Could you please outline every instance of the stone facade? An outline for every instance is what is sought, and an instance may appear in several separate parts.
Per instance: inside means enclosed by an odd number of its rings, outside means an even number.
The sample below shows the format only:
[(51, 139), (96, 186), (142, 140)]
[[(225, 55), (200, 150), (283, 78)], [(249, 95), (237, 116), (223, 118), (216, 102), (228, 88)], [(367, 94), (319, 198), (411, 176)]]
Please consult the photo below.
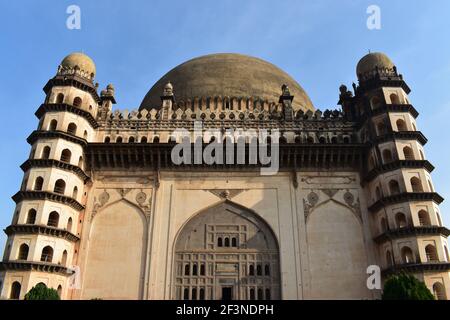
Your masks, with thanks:
[[(9, 237), (0, 267), (0, 295), (7, 299), (22, 298), (37, 282), (56, 289), (64, 299), (378, 299), (382, 291), (369, 289), (366, 284), (368, 266), (380, 265), (382, 282), (390, 274), (402, 271), (410, 272), (423, 281), (440, 300), (450, 297), (449, 259), (447, 239), (450, 231), (442, 225), (438, 204), (443, 200), (434, 190), (430, 174), (434, 167), (424, 157), (425, 138), (416, 126), (417, 111), (409, 102), (409, 88), (389, 58), (380, 53), (372, 53), (360, 60), (357, 70), (359, 84), (353, 84), (353, 93), (341, 85), (339, 100), (341, 110), (316, 110), (302, 88), (283, 71), (259, 59), (230, 54), (201, 57), (185, 63), (171, 71), (149, 91), (139, 109), (131, 112), (112, 110), (115, 92), (112, 84), (98, 94), (98, 85), (93, 82), (96, 72), (93, 60), (80, 53), (67, 56), (44, 88), (46, 99), (36, 111), (40, 126), (27, 139), (32, 147), (29, 159), (22, 164), (24, 179), (21, 189), (12, 197), (17, 205), (11, 224), (5, 231)], [(260, 145), (277, 145), (279, 152), (279, 171), (271, 175), (261, 175), (262, 163), (249, 161), (252, 139), (259, 139), (257, 135), (244, 137), (245, 163), (173, 164), (171, 150), (186, 138), (195, 142), (195, 127), (200, 121), (204, 129), (216, 129), (217, 134), (202, 136), (201, 151), (213, 143), (231, 142), (234, 149), (242, 138), (238, 131), (280, 130), (281, 136), (278, 142), (259, 141)], [(229, 128), (237, 130), (233, 136), (226, 133)], [(275, 90), (279, 91), (279, 100), (274, 99)], [(183, 92), (178, 100), (177, 87)], [(232, 151), (225, 149), (224, 158)]]

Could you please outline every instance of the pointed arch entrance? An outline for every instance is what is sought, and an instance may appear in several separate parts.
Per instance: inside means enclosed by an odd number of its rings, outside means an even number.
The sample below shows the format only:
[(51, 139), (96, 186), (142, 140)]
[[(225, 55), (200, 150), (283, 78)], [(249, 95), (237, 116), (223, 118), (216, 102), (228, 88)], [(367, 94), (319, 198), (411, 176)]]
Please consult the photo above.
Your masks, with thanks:
[(227, 200), (203, 211), (191, 218), (181, 229), (175, 242), (174, 265), (172, 293), (173, 299), (197, 300), (235, 300), (239, 299), (260, 300), (280, 299), (280, 282), (279, 249), (278, 243), (270, 226), (253, 211)]

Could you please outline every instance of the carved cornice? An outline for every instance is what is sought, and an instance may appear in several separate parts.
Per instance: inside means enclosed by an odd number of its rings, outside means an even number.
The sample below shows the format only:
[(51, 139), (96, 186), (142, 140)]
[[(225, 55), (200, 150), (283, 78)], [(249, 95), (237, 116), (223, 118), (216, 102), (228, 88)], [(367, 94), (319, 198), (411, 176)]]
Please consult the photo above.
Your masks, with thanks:
[[(165, 168), (185, 170), (205, 169), (212, 170), (239, 170), (251, 168), (261, 168), (261, 163), (254, 164), (250, 163), (248, 155), (250, 154), (249, 144), (245, 146), (246, 163), (241, 165), (231, 164), (226, 164), (226, 154), (224, 154), (223, 164), (217, 164), (209, 165), (203, 164), (177, 165), (173, 164), (171, 160), (172, 144), (164, 143), (141, 143), (137, 144), (117, 143), (113, 144), (95, 143), (90, 143), (85, 151), (86, 157), (86, 167), (90, 170), (94, 170), (100, 168), (128, 168), (132, 167), (143, 168)], [(336, 168), (356, 170), (362, 168), (363, 160), (363, 155), (366, 151), (366, 145), (358, 144), (288, 144), (279, 144), (279, 165), (282, 170), (288, 170), (294, 168), (304, 169), (331, 168)], [(205, 143), (202, 148), (206, 147)]]
[(415, 237), (425, 235), (440, 235), (447, 238), (450, 234), (450, 230), (445, 227), (439, 226), (417, 226), (419, 227), (398, 228), (400, 229), (389, 230), (381, 234), (374, 238), (374, 241), (379, 244), (388, 241), (395, 239), (409, 237)]
[(76, 143), (82, 146), (82, 147), (86, 147), (87, 143), (87, 141), (86, 140), (66, 132), (57, 130), (58, 131), (52, 131), (36, 130), (31, 133), (31, 135), (27, 138), (27, 142), (31, 145), (35, 142), (40, 138), (46, 139), (53, 138), (60, 138), (70, 142)]
[(7, 227), (4, 231), (8, 236), (15, 234), (34, 234), (47, 235), (65, 239), (71, 242), (77, 242), (80, 238), (67, 230), (58, 228), (41, 225), (25, 224), (17, 224), (15, 225), (11, 225)]
[(53, 86), (68, 86), (75, 87), (84, 91), (89, 92), (98, 103), (102, 102), (99, 96), (96, 89), (92, 82), (81, 77), (76, 75), (58, 75), (53, 78), (49, 80), (43, 89), (47, 95)]
[(398, 264), (382, 270), (382, 275), (385, 276), (392, 274), (404, 272), (408, 272), (413, 273), (429, 271), (438, 272), (442, 272), (450, 270), (450, 262), (427, 262), (425, 263)]
[(377, 137), (372, 141), (371, 142), (372, 145), (379, 144), (391, 141), (400, 140), (417, 140), (421, 145), (425, 145), (428, 141), (426, 137), (419, 131), (399, 131), (397, 132), (393, 132)]
[(73, 271), (63, 266), (57, 264), (42, 262), (27, 261), (15, 260), (6, 261), (0, 262), (0, 271), (14, 270), (15, 271), (35, 271), (51, 273), (56, 273), (68, 276), (72, 275)]
[(427, 160), (397, 160), (392, 162), (384, 164), (380, 166), (375, 168), (368, 173), (364, 179), (364, 182), (370, 182), (374, 179), (379, 175), (392, 171), (405, 168), (409, 169), (414, 168), (414, 169), (421, 168), (426, 169), (430, 174), (434, 170), (434, 166)]
[(36, 117), (40, 119), (46, 112), (58, 111), (65, 112), (69, 112), (82, 117), (86, 119), (93, 128), (97, 128), (100, 126), (99, 125), (96, 120), (92, 115), (92, 114), (86, 111), (68, 104), (61, 103), (59, 104), (52, 104), (48, 103), (46, 104), (42, 104), (35, 113)]
[(80, 179), (84, 181), (84, 183), (90, 181), (90, 177), (79, 167), (68, 163), (57, 160), (51, 159), (28, 159), (19, 167), (25, 172), (34, 167), (43, 168), (53, 167), (64, 170), (69, 171), (76, 174)]
[(372, 212), (376, 212), (385, 206), (400, 203), (406, 202), (423, 201), (433, 201), (439, 205), (444, 199), (437, 193), (433, 192), (405, 192), (401, 193), (381, 198), (381, 199), (370, 205), (368, 209)]
[(64, 204), (69, 206), (78, 211), (84, 210), (84, 206), (76, 200), (70, 197), (55, 193), (43, 191), (19, 191), (11, 198), (17, 203), (18, 203), (24, 200), (47, 200), (56, 202)]

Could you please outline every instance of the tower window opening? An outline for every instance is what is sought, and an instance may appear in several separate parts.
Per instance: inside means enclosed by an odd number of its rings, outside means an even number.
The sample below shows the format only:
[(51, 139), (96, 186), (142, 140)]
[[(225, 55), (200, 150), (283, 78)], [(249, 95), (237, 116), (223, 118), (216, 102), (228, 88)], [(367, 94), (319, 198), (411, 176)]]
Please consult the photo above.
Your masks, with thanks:
[(390, 194), (392, 195), (399, 194), (400, 192), (400, 188), (399, 184), (396, 180), (392, 180), (389, 182), (389, 186)]
[(61, 160), (63, 162), (70, 163), (71, 159), (71, 151), (68, 149), (64, 149), (61, 153), (60, 161)]
[(12, 283), (11, 288), (10, 295), (10, 299), (14, 299), (16, 300), (20, 298), (21, 284), (17, 281), (16, 281)]
[(252, 264), (250, 264), (249, 269), (249, 274), (250, 276), (254, 276), (255, 274), (254, 265)]
[(47, 246), (42, 249), (41, 259), (39, 260), (42, 262), (46, 262), (51, 263), (53, 258), (53, 248), (49, 246)]
[(407, 222), (405, 214), (404, 214), (400, 212), (398, 213), (397, 213), (395, 217), (396, 219), (397, 228), (405, 228), (407, 226)]
[(18, 256), (18, 260), (26, 260), (28, 259), (29, 247), (27, 244), (24, 243), (20, 245)]
[(438, 257), (436, 247), (432, 245), (428, 245), (425, 247), (426, 259), (427, 257), (427, 262), (434, 262), (438, 261)]
[(50, 155), (50, 152), (51, 150), (49, 146), (45, 146), (42, 151), (41, 158), (42, 159), (49, 159)]
[(420, 226), (427, 226), (431, 225), (430, 218), (428, 212), (424, 210), (420, 210), (418, 213), (419, 222)]
[(28, 212), (26, 223), (29, 224), (35, 224), (36, 218), (36, 210), (34, 209), (30, 209)]
[(391, 104), (400, 104), (400, 101), (398, 95), (394, 93), (393, 92), (390, 96)]
[(262, 276), (262, 267), (259, 263), (257, 266), (257, 276)]
[(35, 191), (42, 191), (43, 187), (43, 182), (44, 182), (43, 178), (39, 176), (35, 179), (34, 188)]
[(53, 119), (52, 121), (51, 119), (48, 129), (50, 131), (56, 131), (57, 127), (57, 120)]
[(443, 284), (439, 282), (437, 282), (433, 284), (433, 293), (437, 300), (444, 300), (448, 299), (446, 297), (445, 288)]
[(407, 146), (403, 148), (403, 151), (405, 160), (415, 160), (414, 154), (412, 148)]
[(80, 107), (82, 103), (82, 99), (79, 97), (75, 97), (73, 101), (73, 106), (78, 107)]
[(48, 220), (47, 225), (51, 227), (58, 227), (59, 221), (59, 215), (56, 211), (52, 211), (49, 215), (49, 216)]
[(401, 249), (402, 262), (406, 264), (409, 264), (414, 262), (413, 253), (411, 249), (408, 247), (406, 246)]
[(62, 104), (64, 101), (64, 94), (60, 93), (59, 93), (56, 98), (56, 101), (54, 101), (58, 104)]
[(58, 179), (55, 183), (53, 192), (60, 194), (64, 194), (65, 193), (65, 189), (66, 185), (65, 181), (61, 179)]
[(67, 131), (69, 134), (76, 135), (77, 127), (75, 123), (70, 123), (67, 128)]
[(396, 122), (397, 130), (400, 131), (407, 131), (406, 122), (402, 119), (398, 119)]
[(392, 153), (391, 150), (387, 149), (386, 149), (384, 150), (383, 151), (383, 158), (385, 163), (389, 163), (393, 161)]
[(423, 189), (422, 184), (420, 179), (416, 177), (412, 177), (410, 180), (411, 185), (413, 193), (414, 192), (423, 192)]

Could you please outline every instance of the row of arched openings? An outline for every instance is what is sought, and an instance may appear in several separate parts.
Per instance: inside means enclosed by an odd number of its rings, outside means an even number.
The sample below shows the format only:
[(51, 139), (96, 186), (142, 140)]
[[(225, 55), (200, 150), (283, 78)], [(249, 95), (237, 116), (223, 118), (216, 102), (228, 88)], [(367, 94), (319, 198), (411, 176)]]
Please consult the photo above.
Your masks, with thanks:
[[(47, 226), (53, 227), (57, 228), (59, 225), (60, 216), (58, 212), (54, 211), (52, 211), (49, 215), (47, 222)], [(36, 217), (37, 213), (35, 209), (30, 209), (27, 215), (26, 224), (35, 224), (36, 220)], [(70, 216), (67, 221), (66, 228), (67, 230), (71, 231), (72, 227), (72, 219)]]
[[(59, 194), (64, 195), (66, 190), (66, 184), (64, 180), (62, 179), (57, 179), (55, 183), (53, 188), (53, 192)], [(43, 190), (43, 186), (44, 180), (41, 176), (37, 176), (35, 180), (33, 188), (34, 191), (41, 191)], [(72, 193), (72, 198), (77, 199), (78, 194), (78, 190), (77, 186), (74, 186)]]
[[(76, 135), (77, 133), (77, 126), (75, 123), (71, 122), (72, 123), (69, 123), (67, 127), (66, 132), (72, 135)], [(57, 130), (58, 122), (56, 119), (52, 119), (49, 124), (48, 129), (48, 131), (55, 131)], [(87, 130), (84, 130), (83, 135), (83, 137), (86, 141), (88, 137), (88, 133)]]
[[(72, 158), (72, 153), (69, 149), (65, 148), (67, 149), (62, 150), (60, 155), (59, 160), (66, 163), (70, 163)], [(42, 150), (41, 156), (42, 157), (40, 158), (45, 160), (50, 158), (51, 149), (50, 146), (44, 146)], [(83, 163), (83, 158), (81, 155), (78, 160), (78, 166), (81, 167)]]
[[(83, 102), (83, 101), (81, 98), (77, 96), (72, 101), (72, 105), (75, 107), (81, 107)], [(63, 93), (59, 93), (56, 97), (55, 103), (61, 104), (64, 103), (65, 97)], [(90, 104), (89, 106), (89, 110), (92, 110), (92, 106)]]
[[(21, 283), (17, 281), (15, 281), (11, 284), (11, 288), (9, 298), (12, 299), (17, 300), (20, 298), (21, 288)], [(62, 291), (62, 287), (60, 284), (57, 288), (57, 292), (60, 298), (61, 298)], [(45, 285), (43, 286), (48, 287), (43, 283), (42, 282), (38, 284), (40, 284)]]
[[(404, 264), (418, 263), (414, 257), (413, 252), (411, 248), (407, 246), (403, 246), (400, 251), (401, 257), (401, 263)], [(426, 260), (425, 262), (438, 262), (439, 260), (437, 250), (435, 246), (429, 243), (425, 248), (425, 252)], [(386, 250), (386, 262), (389, 267), (394, 265), (394, 262), (392, 254), (390, 250)], [(445, 247), (447, 258), (448, 260), (448, 251), (446, 247)]]
[[(416, 177), (412, 177), (411, 176), (410, 181), (411, 188), (414, 193), (424, 192), (423, 186), (420, 178)], [(398, 181), (394, 179), (393, 179), (389, 181), (388, 186), (390, 195), (396, 195), (402, 192), (401, 191), (400, 185)], [(377, 186), (375, 189), (376, 200), (378, 200), (382, 198), (382, 194), (380, 186)], [(431, 183), (432, 182), (428, 181), (430, 190), (430, 192), (433, 192), (433, 188)]]
[[(52, 263), (53, 261), (53, 257), (54, 251), (52, 247), (50, 246), (46, 246), (42, 249), (40, 259), (41, 262)], [(28, 260), (29, 250), (29, 246), (24, 243), (20, 245), (17, 257), (18, 260), (22, 260), (24, 261)], [(62, 254), (61, 259), (61, 260), (57, 263), (65, 266), (67, 262), (67, 252), (65, 249)]]

